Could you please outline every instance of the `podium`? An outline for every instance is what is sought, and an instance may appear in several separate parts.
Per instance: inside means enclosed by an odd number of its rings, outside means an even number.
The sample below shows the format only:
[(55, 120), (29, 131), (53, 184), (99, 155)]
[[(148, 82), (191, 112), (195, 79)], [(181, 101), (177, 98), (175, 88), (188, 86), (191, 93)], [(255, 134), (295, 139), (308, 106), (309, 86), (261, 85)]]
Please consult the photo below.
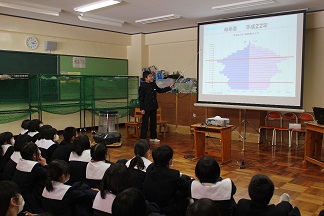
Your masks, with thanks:
[[(216, 157), (220, 157), (221, 159), (221, 164), (227, 163), (227, 162), (231, 161), (231, 131), (232, 125), (224, 126), (225, 127), (219, 126), (210, 126), (198, 124), (194, 124), (190, 126), (194, 131), (194, 156), (193, 160), (197, 160), (206, 155), (214, 156)], [(205, 141), (206, 133), (220, 133), (220, 137), (222, 148), (221, 147), (222, 152), (221, 153), (215, 152), (206, 152), (205, 149)]]
[(317, 165), (321, 166), (322, 168), (321, 172), (324, 172), (324, 163), (321, 159), (322, 147), (322, 143), (324, 131), (324, 125), (320, 125), (316, 123), (307, 122), (306, 124), (305, 151), (304, 158), (304, 162), (310, 162)]

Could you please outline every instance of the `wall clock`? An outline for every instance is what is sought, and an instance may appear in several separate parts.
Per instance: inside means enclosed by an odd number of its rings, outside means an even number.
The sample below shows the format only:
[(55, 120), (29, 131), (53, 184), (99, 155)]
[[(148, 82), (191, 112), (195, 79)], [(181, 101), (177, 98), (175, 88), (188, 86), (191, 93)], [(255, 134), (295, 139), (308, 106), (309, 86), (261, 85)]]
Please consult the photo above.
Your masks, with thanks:
[(39, 44), (37, 39), (34, 37), (28, 37), (26, 40), (26, 44), (29, 49), (35, 49), (37, 48)]

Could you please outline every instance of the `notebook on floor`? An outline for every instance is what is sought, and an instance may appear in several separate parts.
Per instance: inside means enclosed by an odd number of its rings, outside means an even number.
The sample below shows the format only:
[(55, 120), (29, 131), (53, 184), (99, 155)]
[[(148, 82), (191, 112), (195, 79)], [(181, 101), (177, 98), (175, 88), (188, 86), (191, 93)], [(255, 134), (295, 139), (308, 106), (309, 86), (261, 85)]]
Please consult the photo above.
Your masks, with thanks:
[(318, 124), (324, 125), (324, 108), (318, 107), (313, 107), (314, 117), (315, 115), (315, 120), (316, 120)]

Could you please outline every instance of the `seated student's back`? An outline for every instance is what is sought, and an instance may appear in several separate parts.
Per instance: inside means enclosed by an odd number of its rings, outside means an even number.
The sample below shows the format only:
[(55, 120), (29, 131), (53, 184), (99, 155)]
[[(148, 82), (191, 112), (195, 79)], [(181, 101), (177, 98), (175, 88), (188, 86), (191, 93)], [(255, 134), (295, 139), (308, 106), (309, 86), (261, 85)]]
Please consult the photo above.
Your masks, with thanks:
[(91, 162), (88, 163), (86, 169), (86, 179), (85, 183), (89, 185), (92, 188), (99, 188), (99, 185), (103, 177), (106, 170), (110, 167), (111, 163), (107, 162), (106, 160), (108, 153), (107, 149), (105, 145), (98, 143), (100, 144), (96, 144), (91, 147)]
[[(42, 193), (42, 202), (44, 210), (49, 213), (53, 216), (59, 216), (82, 215), (89, 215), (91, 212), (92, 200), (94, 199), (97, 192), (88, 188), (90, 187), (81, 188), (76, 185), (71, 186), (63, 184), (69, 180), (69, 165), (66, 161), (60, 160), (54, 160), (48, 165), (48, 169), (46, 181), (46, 186)], [(83, 208), (84, 212), (77, 211), (80, 207), (80, 205), (87, 206), (89, 208)]]
[(29, 135), (25, 134), (18, 136), (14, 146), (14, 151), (7, 163), (5, 167), (2, 175), (2, 179), (5, 180), (12, 180), (13, 175), (16, 169), (16, 166), (18, 162), (22, 157), (21, 156), (20, 151), (25, 145), (31, 141), (31, 137)]
[(52, 161), (56, 159), (63, 160), (67, 162), (69, 161), (70, 154), (72, 150), (72, 144), (77, 135), (77, 133), (76, 128), (72, 127), (68, 127), (64, 129), (63, 134), (63, 140), (59, 145), (58, 144), (56, 149), (53, 153), (51, 157), (50, 161)]
[(67, 183), (72, 184), (79, 181), (85, 182), (86, 178), (86, 170), (87, 164), (91, 161), (90, 146), (90, 142), (88, 136), (84, 134), (82, 134), (75, 138), (75, 139), (72, 145), (72, 151), (69, 158), (70, 170), (70, 181)]
[(194, 200), (198, 200), (204, 198), (208, 198), (214, 201), (218, 207), (222, 215), (227, 216), (231, 216), (236, 204), (233, 197), (236, 191), (236, 187), (232, 181), (229, 178), (223, 179), (220, 176), (220, 168), (217, 162), (213, 157), (209, 156), (205, 156), (198, 161), (195, 168), (195, 173), (199, 181), (195, 180), (191, 183), (190, 192), (191, 192), (191, 196)]
[(15, 172), (12, 179), (20, 188), (23, 196), (25, 200), (25, 207), (24, 209), (30, 212), (37, 213), (42, 212), (41, 198), (41, 194), (44, 187), (47, 172), (46, 165), (46, 159), (42, 158), (39, 150), (36, 144), (30, 142), (25, 145), (20, 151), (22, 158), (18, 162)]
[(145, 177), (146, 173), (146, 170), (152, 162), (151, 161), (147, 159), (150, 153), (150, 146), (147, 140), (146, 140), (140, 139), (142, 140), (137, 140), (134, 146), (134, 157), (126, 162), (126, 166), (127, 166), (130, 172), (131, 177), (133, 185), (133, 187), (135, 187), (141, 190), (142, 190)]
[(5, 132), (0, 134), (0, 181), (6, 165), (14, 151), (14, 147), (13, 146), (14, 142), (14, 138), (12, 133), (10, 132)]
[(246, 199), (242, 199), (238, 201), (236, 208), (237, 216), (251, 216), (249, 215), (258, 216), (287, 216), (289, 215), (300, 216), (299, 208), (293, 208), (289, 201), (281, 201), (278, 205), (269, 204), (272, 197), (274, 193), (274, 185), (268, 176), (260, 174), (256, 174), (258, 175), (253, 176), (248, 187), (248, 192), (251, 200)]
[(50, 161), (52, 155), (56, 149), (57, 147), (57, 142), (59, 138), (59, 137), (57, 134), (57, 130), (54, 128), (45, 128), (44, 129), (45, 125), (39, 130), (41, 130), (40, 133), (42, 138), (39, 140), (37, 140), (36, 144), (37, 144), (41, 152), (43, 157), (48, 161)]

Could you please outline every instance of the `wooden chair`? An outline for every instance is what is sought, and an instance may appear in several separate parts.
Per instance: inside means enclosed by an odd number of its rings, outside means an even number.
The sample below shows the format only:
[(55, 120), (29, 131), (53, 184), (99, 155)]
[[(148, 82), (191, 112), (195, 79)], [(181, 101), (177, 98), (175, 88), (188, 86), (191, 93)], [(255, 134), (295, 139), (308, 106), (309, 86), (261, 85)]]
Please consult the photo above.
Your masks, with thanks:
[[(127, 138), (135, 138), (139, 139), (139, 128), (141, 127), (142, 121), (142, 114), (140, 110), (140, 108), (135, 108), (134, 113), (134, 121), (127, 122), (125, 123)], [(129, 133), (129, 127), (134, 127), (134, 133), (132, 134)]]
[(163, 135), (165, 138), (166, 134), (167, 126), (167, 121), (163, 120), (162, 119), (162, 115), (161, 108), (158, 108), (157, 111), (157, 126), (159, 126), (159, 131), (160, 135), (162, 132), (161, 128), (163, 127)]

